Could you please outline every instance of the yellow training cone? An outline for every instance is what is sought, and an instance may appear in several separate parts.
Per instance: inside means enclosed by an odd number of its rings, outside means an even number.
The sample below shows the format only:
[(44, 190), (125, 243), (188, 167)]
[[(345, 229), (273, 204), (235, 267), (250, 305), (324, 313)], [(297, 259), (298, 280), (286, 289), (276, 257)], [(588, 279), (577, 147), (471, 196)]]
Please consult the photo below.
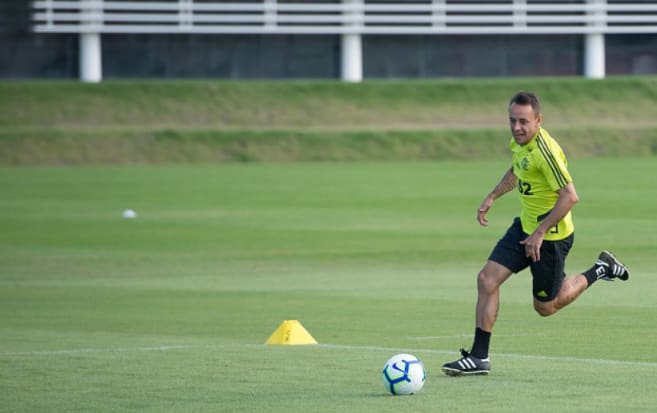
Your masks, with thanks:
[(317, 344), (317, 342), (307, 330), (296, 320), (285, 320), (273, 333), (266, 342), (265, 344), (296, 345)]

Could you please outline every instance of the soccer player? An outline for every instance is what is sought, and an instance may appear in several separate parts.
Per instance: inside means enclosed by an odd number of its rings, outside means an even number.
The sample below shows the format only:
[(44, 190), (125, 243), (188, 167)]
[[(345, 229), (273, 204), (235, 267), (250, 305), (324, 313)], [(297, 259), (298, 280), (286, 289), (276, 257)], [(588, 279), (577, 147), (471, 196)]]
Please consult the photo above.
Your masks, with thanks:
[(516, 217), (504, 236), (497, 243), (477, 279), (478, 297), (476, 307), (476, 328), (471, 351), (461, 350), (462, 358), (443, 365), (443, 371), (448, 375), (487, 375), (490, 370), (489, 347), (492, 332), (499, 308), (499, 288), (511, 275), (529, 267), (533, 278), (533, 301), (536, 312), (542, 316), (550, 316), (571, 303), (597, 280), (627, 280), (630, 274), (628, 269), (611, 252), (603, 251), (591, 268), (580, 274), (568, 276), (564, 273), (565, 261), (574, 240), (574, 228), (570, 209), (579, 201), (572, 178), (567, 168), (567, 160), (560, 146), (541, 125), (543, 117), (539, 100), (535, 93), (519, 92), (512, 97), (508, 106), (509, 124), (513, 136), (510, 142), (512, 165), (504, 174), (501, 180), (482, 202), (477, 212), (479, 225), (488, 226), (487, 214), (496, 199), (516, 188), (519, 193), (521, 208), (520, 217)]

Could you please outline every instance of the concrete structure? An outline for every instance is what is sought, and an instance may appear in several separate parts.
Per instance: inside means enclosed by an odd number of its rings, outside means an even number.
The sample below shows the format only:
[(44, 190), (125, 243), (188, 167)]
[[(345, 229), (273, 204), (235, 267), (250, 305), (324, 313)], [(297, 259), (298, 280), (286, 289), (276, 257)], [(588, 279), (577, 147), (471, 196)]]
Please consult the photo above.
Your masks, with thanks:
[(428, 0), (406, 1), (332, 0), (299, 1), (289, 0), (262, 0), (258, 2), (174, 0), (141, 1), (65, 0), (39, 0), (33, 2), (33, 30), (37, 33), (75, 33), (80, 35), (80, 79), (88, 83), (102, 80), (102, 35), (124, 33), (267, 35), (293, 34), (314, 35), (339, 35), (341, 39), (341, 79), (350, 82), (360, 82), (363, 77), (362, 37), (389, 35), (468, 35), (479, 36), (502, 35), (578, 35), (584, 38), (583, 75), (590, 78), (604, 78), (606, 74), (605, 61), (605, 36), (611, 34), (657, 33), (657, 1), (617, 1), (595, 0), (551, 1), (516, 0), (500, 1), (472, 1)]

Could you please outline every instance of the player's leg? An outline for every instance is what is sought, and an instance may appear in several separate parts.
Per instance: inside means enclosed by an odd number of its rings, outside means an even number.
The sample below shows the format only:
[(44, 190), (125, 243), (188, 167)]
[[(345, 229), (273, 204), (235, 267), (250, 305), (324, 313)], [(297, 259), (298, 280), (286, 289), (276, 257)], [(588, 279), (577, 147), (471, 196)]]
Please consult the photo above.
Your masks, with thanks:
[(573, 236), (561, 241), (546, 241), (541, 248), (541, 262), (532, 264), (534, 299), (534, 309), (542, 316), (551, 316), (574, 301), (591, 285), (599, 279), (610, 280), (617, 278), (624, 280), (629, 279), (629, 270), (612, 254), (606, 251), (602, 252), (593, 267), (581, 274), (572, 275), (564, 278), (565, 259), (572, 245)]
[(534, 308), (539, 315), (546, 317), (554, 314), (577, 299), (588, 287), (588, 282), (585, 276), (581, 274), (565, 277), (564, 278), (556, 298), (548, 302), (542, 301), (535, 296), (534, 299)]
[(478, 275), (477, 279), (478, 297), (476, 307), (476, 329), (471, 351), (461, 350), (462, 358), (443, 365), (443, 371), (449, 375), (483, 375), (488, 374), (490, 367), (490, 361), (488, 355), (492, 330), (496, 320), (499, 308), (499, 290), (502, 284), (514, 273), (526, 268), (529, 264), (520, 241), (526, 236), (522, 231), (519, 219), (516, 219), (504, 236), (497, 244), (493, 250), (487, 262)]
[(476, 327), (474, 339), (471, 351), (461, 350), (461, 358), (453, 362), (444, 364), (442, 369), (446, 374), (455, 376), (462, 375), (483, 375), (488, 374), (490, 367), (490, 361), (488, 355), (492, 330), (499, 310), (499, 290), (501, 286), (512, 274), (511, 270), (496, 262), (489, 260), (479, 273), (477, 278), (478, 294), (476, 309)]
[(602, 252), (593, 266), (583, 273), (565, 277), (564, 271), (566, 258), (573, 244), (574, 236), (569, 237), (560, 241), (545, 241), (541, 247), (541, 261), (531, 264), (534, 289), (534, 308), (537, 313), (545, 317), (552, 315), (573, 302), (597, 280), (611, 280), (615, 278), (627, 280), (630, 274), (628, 269), (612, 254), (606, 251)]
[(574, 241), (574, 233), (565, 239), (557, 241), (544, 241), (541, 247), (541, 260), (530, 265), (533, 281), (534, 310), (542, 316), (550, 316), (576, 299), (587, 287), (586, 279), (580, 275), (565, 277), (565, 261)]
[(499, 290), (502, 284), (512, 275), (512, 271), (505, 266), (491, 260), (489, 260), (484, 267), (478, 274), (477, 283), (478, 295), (476, 309), (476, 327), (487, 332), (491, 332), (496, 321), (499, 309)]
[(583, 275), (565, 276), (565, 261), (574, 241), (574, 233), (565, 239), (556, 241), (544, 241), (541, 247), (541, 260), (530, 265), (533, 281), (534, 310), (542, 316), (550, 316), (575, 300), (587, 287), (588, 283)]

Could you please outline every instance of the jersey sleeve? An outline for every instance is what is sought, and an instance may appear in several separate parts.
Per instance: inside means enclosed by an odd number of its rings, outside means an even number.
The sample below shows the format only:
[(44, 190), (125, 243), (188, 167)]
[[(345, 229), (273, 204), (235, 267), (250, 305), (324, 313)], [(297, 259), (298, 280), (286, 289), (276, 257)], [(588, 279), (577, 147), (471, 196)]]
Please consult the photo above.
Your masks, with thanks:
[(560, 147), (548, 145), (546, 141), (540, 140), (538, 146), (541, 157), (540, 167), (546, 179), (550, 189), (556, 191), (564, 187), (573, 181), (567, 167), (567, 162), (564, 154)]

